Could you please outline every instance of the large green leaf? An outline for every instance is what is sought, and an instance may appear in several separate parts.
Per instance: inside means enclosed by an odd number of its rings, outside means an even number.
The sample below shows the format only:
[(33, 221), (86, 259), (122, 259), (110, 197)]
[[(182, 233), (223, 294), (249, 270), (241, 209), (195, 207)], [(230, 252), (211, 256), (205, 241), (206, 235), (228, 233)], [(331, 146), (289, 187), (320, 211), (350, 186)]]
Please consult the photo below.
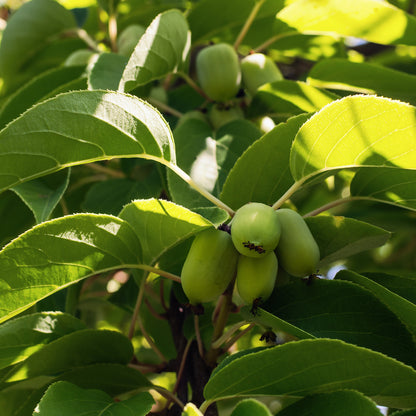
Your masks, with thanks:
[(113, 398), (104, 392), (97, 390), (89, 390), (83, 389), (69, 382), (62, 381), (54, 383), (50, 386), (37, 406), (36, 415), (43, 416), (55, 416), (58, 414), (61, 416), (71, 416), (78, 414), (93, 416), (145, 416), (150, 411), (154, 401), (152, 397), (148, 392), (140, 393), (120, 402), (114, 402)]
[(187, 56), (190, 44), (190, 34), (187, 22), (185, 18), (181, 12), (177, 10), (169, 10), (158, 15), (153, 21), (140, 39), (125, 68), (118, 87), (119, 91), (128, 91), (137, 86), (146, 84), (152, 80), (160, 78), (178, 70), (185, 60)]
[(119, 54), (107, 52), (108, 53), (101, 53), (95, 61), (89, 73), (88, 80), (88, 89), (92, 90), (97, 89), (105, 89), (117, 91), (120, 80), (124, 70), (128, 61), (127, 58)]
[(204, 394), (206, 401), (203, 407), (214, 401), (235, 396), (270, 395), (286, 395), (300, 398), (308, 395), (335, 391), (341, 389), (353, 389), (359, 391), (374, 400), (377, 404), (397, 408), (407, 408), (416, 406), (416, 370), (380, 353), (364, 348), (351, 345), (339, 340), (317, 339), (289, 342), (289, 343), (255, 352), (249, 353), (222, 363), (221, 369), (213, 374), (205, 387)]
[(282, 80), (261, 86), (257, 91), (249, 107), (248, 112), (250, 116), (255, 117), (264, 115), (279, 116), (286, 117), (307, 112), (314, 112), (340, 97), (332, 93), (317, 88), (300, 81)]
[(121, 268), (126, 265), (140, 264), (141, 250), (139, 240), (128, 224), (116, 217), (106, 215), (76, 214), (53, 220), (38, 225), (20, 236), (7, 245), (0, 253), (0, 322), (7, 319), (32, 305), (39, 300), (67, 286), (88, 276), (96, 274), (109, 269)]
[(308, 83), (316, 87), (350, 91), (361, 93), (375, 94), (416, 104), (416, 76), (392, 69), (377, 65), (364, 62), (352, 62), (346, 59), (326, 59), (317, 63), (308, 74)]
[(70, 172), (69, 168), (65, 170), (59, 171), (54, 174), (39, 178), (14, 186), (12, 189), (27, 205), (32, 211), (37, 223), (40, 223), (49, 219), (53, 211), (59, 202), (66, 190), (69, 182)]
[(319, 267), (327, 265), (337, 260), (344, 259), (355, 254), (381, 246), (386, 243), (390, 236), (389, 232), (368, 223), (349, 218), (337, 216), (317, 216), (315, 217), (309, 217), (305, 219), (320, 249), (320, 257)]
[(328, 105), (309, 119), (298, 131), (293, 144), (291, 154), (291, 172), (296, 181), (304, 180), (317, 174), (335, 169), (377, 166), (416, 169), (416, 109), (408, 104), (384, 98), (373, 96), (349, 96)]
[(293, 29), (305, 33), (333, 33), (345, 36), (351, 36), (364, 39), (368, 41), (383, 44), (401, 44), (416, 45), (416, 19), (402, 10), (394, 7), (386, 2), (381, 2), (377, 0), (301, 0), (293, 2), (277, 14), (277, 18), (288, 26), (287, 31)]
[(378, 351), (416, 368), (416, 348), (412, 335), (404, 324), (400, 316), (394, 313), (374, 295), (370, 291), (350, 282), (320, 279), (309, 281), (297, 279), (293, 282), (278, 287), (263, 306), (258, 319), (262, 320), (263, 309), (296, 327), (318, 338), (333, 338)]
[(139, 98), (116, 92), (102, 91), (76, 91), (62, 94), (35, 106), (16, 119), (0, 132), (0, 190), (4, 190), (27, 180), (48, 174), (69, 166), (117, 157), (139, 157), (156, 160), (162, 163), (175, 162), (175, 153), (172, 134), (168, 125), (158, 111)]
[(319, 394), (306, 397), (287, 407), (279, 412), (279, 416), (308, 416), (312, 414), (318, 414), (321, 416), (381, 416), (382, 414), (373, 401), (372, 401), (359, 392), (348, 390), (335, 391), (337, 392)]
[(416, 210), (416, 170), (380, 168), (376, 169), (362, 168), (358, 170), (350, 184), (350, 191), (352, 196), (362, 197), (362, 198), (391, 204), (407, 208), (407, 209)]
[(58, 376), (39, 377), (35, 379), (29, 379), (18, 382), (11, 383), (0, 392), (0, 404), (2, 411), (2, 416), (31, 416), (37, 404), (41, 399), (48, 386), (55, 382), (63, 381), (67, 381), (85, 389), (96, 389), (101, 390), (113, 397), (133, 390), (142, 389), (148, 389), (152, 386), (147, 378), (138, 371), (131, 368), (125, 365), (112, 363), (108, 363), (91, 364), (73, 368)]
[(133, 355), (133, 347), (130, 341), (125, 336), (118, 332), (106, 330), (84, 329), (63, 336), (53, 341), (28, 357), (27, 359), (18, 365), (11, 368), (7, 373), (3, 374), (2, 382), (5, 383), (13, 382), (44, 375), (56, 376), (74, 368), (96, 363), (106, 363), (127, 364), (131, 359)]
[(220, 199), (233, 208), (237, 209), (246, 203), (253, 201), (271, 204), (291, 186), (294, 181), (289, 169), (289, 158), (291, 145), (298, 130), (310, 115), (304, 114), (289, 119), (286, 123), (281, 123), (250, 146), (236, 162), (225, 181)]
[[(147, 264), (152, 264), (164, 253), (169, 249), (205, 228), (212, 227), (214, 224), (202, 216), (174, 203), (164, 200), (150, 199), (148, 200), (139, 200), (126, 205), (120, 213), (120, 218), (128, 222), (142, 243), (143, 255), (143, 261)], [(215, 225), (221, 224), (228, 216), (224, 215)]]
[(80, 80), (84, 71), (84, 67), (76, 66), (69, 66), (50, 70), (45, 72), (34, 78), (9, 97), (0, 110), (0, 130), (9, 122), (16, 118), (32, 105), (51, 95), (55, 89), (60, 88), (69, 83)]
[(0, 46), (0, 77), (3, 77), (6, 83), (14, 77), (34, 55), (55, 37), (65, 31), (77, 27), (73, 14), (62, 6), (57, 2), (52, 0), (37, 0), (28, 2), (18, 9), (11, 17), (2, 36), (2, 40)]
[[(189, 13), (188, 19), (194, 42), (200, 42), (205, 39), (209, 39), (221, 32), (235, 28), (241, 28), (255, 5), (256, 0), (228, 0), (225, 2), (221, 0), (202, 0), (195, 3)], [(283, 7), (285, 1), (279, 0), (266, 0), (260, 9), (256, 17), (259, 19), (267, 17), (274, 17), (277, 11)]]
[(71, 315), (58, 312), (41, 312), (14, 319), (0, 326), (0, 369), (24, 360), (50, 342), (66, 334), (85, 328), (85, 324)]
[(347, 280), (355, 283), (369, 290), (382, 302), (399, 317), (402, 322), (407, 325), (407, 326), (414, 336), (416, 336), (416, 305), (413, 303), (386, 288), (380, 284), (366, 277), (354, 272), (347, 270), (343, 270), (337, 273), (336, 278), (337, 279)]

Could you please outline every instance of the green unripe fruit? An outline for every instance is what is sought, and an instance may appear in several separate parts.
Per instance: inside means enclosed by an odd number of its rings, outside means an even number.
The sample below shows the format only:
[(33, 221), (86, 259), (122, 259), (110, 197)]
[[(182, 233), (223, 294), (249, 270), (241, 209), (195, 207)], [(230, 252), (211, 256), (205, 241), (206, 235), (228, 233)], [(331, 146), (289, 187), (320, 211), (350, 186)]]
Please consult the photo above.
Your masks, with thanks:
[(209, 114), (209, 119), (213, 127), (217, 130), (222, 126), (230, 122), (235, 120), (244, 118), (244, 113), (242, 109), (238, 106), (225, 107), (217, 105), (211, 107)]
[(240, 66), (237, 53), (230, 44), (223, 43), (212, 45), (201, 50), (198, 54), (196, 60), (196, 70), (198, 82), (208, 97), (215, 101), (227, 101), (235, 97), (239, 89), (241, 80), (241, 75)]
[(253, 302), (264, 301), (271, 295), (275, 285), (278, 269), (278, 259), (273, 251), (260, 258), (251, 258), (253, 257), (240, 256), (237, 267), (236, 283), (238, 292), (244, 302), (251, 305)]
[(284, 79), (278, 67), (270, 57), (260, 53), (255, 53), (245, 57), (241, 61), (241, 67), (243, 83), (251, 95), (254, 95), (257, 90), (261, 85), (281, 80)]
[(231, 234), (233, 242), (237, 250), (242, 254), (249, 257), (261, 257), (275, 249), (279, 241), (281, 230), (280, 223), (275, 210), (270, 206), (260, 203), (250, 203), (243, 206), (237, 210), (231, 224)]
[(232, 242), (230, 235), (226, 232), (212, 228), (201, 232), (195, 237), (182, 269), (181, 278), (182, 287), (191, 304), (197, 304), (211, 301), (217, 298), (223, 293), (234, 277), (239, 256)]
[(303, 277), (316, 273), (318, 263), (320, 259), (320, 250), (315, 240), (306, 223), (300, 214), (290, 209), (278, 209), (276, 213), (280, 221), (282, 230), (279, 244), (277, 247), (277, 255), (281, 265), (285, 271), (294, 276)]
[(142, 26), (137, 24), (133, 24), (126, 27), (120, 34), (117, 39), (117, 48), (119, 53), (124, 56), (129, 57), (133, 52), (137, 44), (142, 36), (145, 32), (145, 28)]

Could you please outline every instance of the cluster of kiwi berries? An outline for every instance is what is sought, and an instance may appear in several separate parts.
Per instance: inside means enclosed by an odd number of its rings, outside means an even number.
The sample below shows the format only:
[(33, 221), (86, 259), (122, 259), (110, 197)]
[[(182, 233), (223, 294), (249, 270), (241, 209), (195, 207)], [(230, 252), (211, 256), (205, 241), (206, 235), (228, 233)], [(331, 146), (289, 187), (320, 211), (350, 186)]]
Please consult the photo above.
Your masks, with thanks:
[(253, 96), (259, 87), (264, 84), (284, 79), (281, 72), (273, 60), (269, 57), (261, 53), (253, 53), (248, 55), (240, 60), (237, 53), (233, 47), (226, 43), (219, 43), (205, 47), (199, 52), (196, 58), (196, 74), (198, 82), (207, 97), (216, 103), (210, 109), (208, 115), (210, 121), (214, 128), (218, 129), (222, 125), (234, 119), (243, 118), (244, 114), (240, 106), (233, 100), (237, 95), (242, 84), (248, 96)]
[(182, 269), (181, 280), (183, 289), (192, 306), (212, 301), (220, 296), (235, 279), (237, 291), (242, 300), (253, 308), (270, 296), (275, 286), (279, 265), (292, 276), (305, 277), (315, 273), (320, 257), (319, 248), (305, 221), (300, 214), (291, 209), (284, 208), (276, 210), (267, 205), (255, 202), (246, 204), (237, 210), (231, 222), (231, 227), (210, 228), (199, 233), (194, 239)]

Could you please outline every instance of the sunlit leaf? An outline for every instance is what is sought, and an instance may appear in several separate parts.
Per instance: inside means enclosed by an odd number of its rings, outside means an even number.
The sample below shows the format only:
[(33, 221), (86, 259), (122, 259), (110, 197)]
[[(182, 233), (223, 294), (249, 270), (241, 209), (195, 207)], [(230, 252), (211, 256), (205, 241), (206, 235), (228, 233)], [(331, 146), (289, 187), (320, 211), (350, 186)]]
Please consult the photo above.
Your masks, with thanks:
[(351, 36), (364, 39), (368, 41), (383, 44), (402, 44), (415, 45), (416, 19), (410, 14), (387, 3), (376, 0), (301, 0), (292, 3), (277, 14), (278, 19), (288, 25), (287, 30), (294, 29), (303, 33), (332, 33), (344, 36)]
[(377, 166), (416, 169), (416, 109), (408, 104), (380, 97), (359, 95), (346, 97), (330, 104), (314, 115), (301, 127), (296, 136), (291, 150), (291, 171), (296, 181), (324, 172), (335, 169)]
[(377, 65), (364, 62), (352, 62), (346, 59), (338, 59), (335, 58), (323, 60), (314, 65), (308, 76), (308, 83), (316, 87), (325, 88), (363, 93), (374, 94), (404, 101), (412, 104), (416, 104), (416, 76), (392, 69)]
[(27, 180), (48, 174), (69, 166), (117, 157), (139, 157), (156, 160), (162, 163), (175, 162), (174, 144), (169, 126), (157, 110), (138, 98), (121, 93), (101, 91), (78, 91), (65, 93), (35, 106), (16, 119), (0, 132), (0, 189), (3, 190)]
[(128, 225), (118, 218), (106, 215), (76, 214), (53, 220), (41, 224), (33, 228), (10, 243), (0, 252), (0, 267), (1, 273), (0, 288), (0, 322), (5, 320), (27, 308), (39, 300), (79, 280), (104, 270), (140, 263), (141, 249), (137, 237)]
[(120, 218), (128, 222), (142, 243), (143, 253), (143, 261), (148, 264), (154, 263), (156, 259), (170, 248), (201, 230), (214, 225), (204, 217), (185, 208), (168, 201), (162, 200), (150, 199), (148, 200), (138, 200), (126, 205), (120, 213)]
[(129, 91), (137, 86), (142, 85), (176, 71), (186, 59), (190, 43), (190, 34), (187, 22), (182, 13), (177, 10), (169, 10), (158, 15), (153, 21), (140, 39), (125, 68), (118, 87), (119, 91)]
[(204, 394), (207, 404), (212, 401), (231, 397), (237, 395), (249, 396), (256, 395), (288, 395), (299, 398), (313, 394), (335, 391), (341, 389), (354, 389), (364, 394), (380, 405), (401, 408), (408, 408), (416, 405), (416, 398), (414, 394), (416, 386), (416, 370), (382, 354), (368, 349), (351, 345), (339, 340), (313, 339), (292, 342), (258, 351), (245, 354), (228, 362), (224, 361), (220, 369), (212, 375), (205, 387)]
[(50, 342), (68, 333), (85, 328), (85, 324), (71, 315), (57, 312), (41, 312), (14, 319), (0, 326), (0, 369), (24, 360), (32, 354), (46, 345)]

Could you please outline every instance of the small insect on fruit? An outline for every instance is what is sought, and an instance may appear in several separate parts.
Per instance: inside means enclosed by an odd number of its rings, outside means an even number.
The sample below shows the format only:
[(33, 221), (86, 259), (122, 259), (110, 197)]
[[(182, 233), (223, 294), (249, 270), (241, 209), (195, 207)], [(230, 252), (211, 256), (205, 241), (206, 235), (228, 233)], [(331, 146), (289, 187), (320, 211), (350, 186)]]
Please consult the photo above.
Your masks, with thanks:
[(275, 210), (270, 206), (260, 203), (250, 203), (243, 206), (237, 210), (231, 224), (231, 234), (233, 242), (237, 250), (242, 254), (249, 257), (261, 257), (275, 249), (279, 241), (281, 230), (280, 223)]
[(232, 242), (230, 234), (226, 232), (214, 228), (210, 228), (199, 233), (195, 238), (192, 244), (182, 269), (181, 278), (182, 287), (191, 304), (196, 305), (214, 300), (222, 294), (233, 279), (235, 275), (239, 255)]

